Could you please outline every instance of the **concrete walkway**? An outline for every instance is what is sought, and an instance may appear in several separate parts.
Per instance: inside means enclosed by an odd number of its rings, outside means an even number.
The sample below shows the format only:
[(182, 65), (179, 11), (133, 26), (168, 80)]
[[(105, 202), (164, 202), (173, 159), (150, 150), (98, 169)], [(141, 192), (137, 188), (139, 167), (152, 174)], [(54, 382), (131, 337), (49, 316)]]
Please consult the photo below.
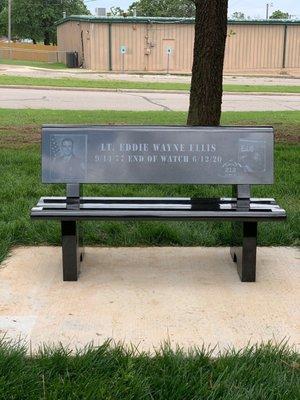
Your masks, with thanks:
[[(93, 110), (99, 110), (154, 111), (187, 111), (189, 104), (189, 93), (163, 93), (111, 91), (99, 92), (94, 91), (66, 90), (40, 89), (16, 88), (1, 88), (0, 93), (0, 108), (13, 108), (22, 109), (26, 108), (39, 109)], [(273, 95), (233, 94), (223, 94), (223, 111), (273, 111), (300, 110), (300, 95)]]
[(208, 344), (217, 345), (220, 350), (233, 345), (238, 348), (245, 346), (249, 342), (288, 339), (300, 349), (300, 306), (299, 302), (300, 276), (299, 252), (294, 248), (258, 248), (258, 275), (256, 283), (241, 283), (227, 248), (87, 248), (84, 266), (78, 282), (62, 282), (61, 251), (56, 247), (30, 247), (14, 249), (12, 255), (0, 266), (0, 334), (7, 332), (8, 337), (25, 337), (31, 341), (34, 350), (41, 342), (69, 344), (80, 347), (93, 340), (97, 344), (109, 338), (139, 345), (141, 349), (151, 349), (165, 340), (185, 346)]
[[(104, 73), (82, 69), (46, 69), (26, 66), (10, 65), (0, 64), (0, 75), (21, 76), (47, 78), (67, 78), (95, 80), (121, 80), (139, 82), (166, 82), (189, 83), (191, 79), (191, 75), (178, 75), (156, 74), (138, 74), (132, 73), (128, 74), (124, 73)], [(255, 71), (251, 74), (245, 74), (241, 76), (239, 74), (233, 75), (224, 75), (224, 84), (259, 85), (300, 85), (300, 78), (299, 69), (291, 72), (293, 73), (290, 75), (281, 75), (277, 73), (268, 73), (267, 75), (265, 71)]]

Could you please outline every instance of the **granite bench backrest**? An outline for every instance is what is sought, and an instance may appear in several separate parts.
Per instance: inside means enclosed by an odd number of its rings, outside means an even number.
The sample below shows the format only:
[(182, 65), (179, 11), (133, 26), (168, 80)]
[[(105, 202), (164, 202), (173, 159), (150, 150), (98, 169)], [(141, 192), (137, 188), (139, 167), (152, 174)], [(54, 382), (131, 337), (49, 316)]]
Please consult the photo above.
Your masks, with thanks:
[(93, 183), (172, 184), (227, 184), (236, 185), (273, 184), (273, 169), (274, 135), (272, 127), (198, 127), (176, 126), (101, 126), (47, 125), (42, 128), (42, 182), (47, 183), (64, 183), (68, 184)]

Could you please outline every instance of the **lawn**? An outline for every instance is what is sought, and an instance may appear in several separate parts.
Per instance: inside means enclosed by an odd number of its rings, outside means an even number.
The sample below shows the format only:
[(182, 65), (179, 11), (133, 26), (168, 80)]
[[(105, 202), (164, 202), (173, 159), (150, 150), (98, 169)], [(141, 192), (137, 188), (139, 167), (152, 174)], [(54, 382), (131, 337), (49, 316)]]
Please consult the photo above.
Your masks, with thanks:
[[(87, 88), (110, 89), (114, 90), (121, 89), (157, 90), (166, 90), (186, 91), (190, 90), (190, 86), (188, 83), (160, 82), (134, 82), (123, 80), (92, 80), (72, 78), (38, 78), (2, 75), (0, 78), (0, 85), (18, 85), (41, 86), (59, 87), (82, 88)], [(300, 93), (300, 86), (276, 85), (241, 85), (225, 84), (223, 89), (227, 92), (257, 92), (280, 93)]]
[[(0, 260), (4, 259), (13, 245), (36, 245), (41, 244), (60, 245), (60, 228), (57, 222), (31, 222), (29, 218), (30, 208), (35, 205), (39, 197), (45, 195), (64, 195), (65, 189), (63, 185), (45, 185), (41, 184), (40, 145), (40, 127), (42, 123), (94, 123), (105, 124), (110, 123), (131, 124), (185, 124), (186, 113), (176, 112), (127, 112), (97, 111), (85, 112), (42, 110), (10, 110), (0, 109), (0, 116), (0, 205)], [(284, 223), (268, 223), (259, 225), (259, 245), (298, 245), (300, 236), (299, 201), (300, 196), (299, 151), (299, 128), (300, 112), (258, 113), (229, 113), (223, 113), (222, 124), (272, 124), (278, 127), (275, 155), (276, 159), (276, 184), (272, 186), (256, 186), (253, 190), (253, 196), (274, 197), (288, 211), (288, 221)], [(120, 246), (160, 245), (209, 246), (229, 245), (231, 237), (230, 223), (218, 223), (172, 222), (168, 223), (152, 222), (105, 222), (100, 224), (95, 222), (84, 222), (83, 227), (85, 234), (86, 244), (95, 245)], [(227, 186), (193, 185), (85, 185), (84, 190), (85, 195), (130, 196), (192, 196), (205, 197), (230, 196), (231, 188)]]
[[(145, 111), (144, 112), (103, 110), (97, 111), (82, 111), (62, 110), (0, 109), (0, 124), (1, 134), (7, 136), (7, 140), (15, 141), (14, 138), (21, 136), (30, 143), (40, 139), (40, 127), (43, 123), (90, 124), (170, 124), (181, 125), (186, 123), (187, 116), (185, 112)], [(271, 125), (275, 128), (277, 139), (281, 141), (296, 142), (300, 142), (300, 111), (293, 111), (273, 112), (269, 111), (267, 112), (224, 112), (222, 116), (222, 125), (238, 124), (245, 125)], [(14, 131), (12, 135), (8, 134), (10, 130)]]
[(154, 400), (195, 400), (200, 399), (219, 400), (299, 400), (300, 380), (299, 370), (300, 364), (300, 355), (286, 345), (274, 346), (268, 344), (250, 347), (238, 352), (230, 350), (214, 358), (211, 350), (195, 349), (185, 352), (181, 349), (172, 350), (167, 345), (153, 354), (117, 346), (111, 346), (108, 342), (96, 348), (88, 347), (83, 351), (72, 352), (61, 347), (54, 349), (43, 349), (35, 356), (27, 356), (25, 346), (12, 346), (3, 342), (0, 346), (0, 398), (30, 400), (40, 399), (57, 400), (61, 399), (122, 400), (137, 399)]
[(66, 65), (62, 63), (55, 62), (55, 63), (44, 62), (30, 61), (19, 60), (5, 59), (0, 59), (0, 64), (11, 65), (17, 65), (34, 67), (52, 69), (65, 69)]

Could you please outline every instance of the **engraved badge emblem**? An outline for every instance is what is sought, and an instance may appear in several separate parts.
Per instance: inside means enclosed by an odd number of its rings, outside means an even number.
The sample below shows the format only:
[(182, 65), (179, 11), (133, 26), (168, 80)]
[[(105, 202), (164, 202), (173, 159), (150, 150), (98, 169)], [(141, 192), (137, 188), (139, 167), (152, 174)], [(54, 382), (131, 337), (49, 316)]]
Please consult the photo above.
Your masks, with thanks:
[(265, 141), (253, 140), (239, 139), (239, 145), (238, 160), (242, 168), (243, 172), (247, 173), (264, 172), (266, 169), (266, 145)]
[(222, 176), (234, 176), (238, 175), (241, 168), (241, 165), (237, 162), (233, 160), (230, 160), (228, 161), (222, 165), (223, 172)]

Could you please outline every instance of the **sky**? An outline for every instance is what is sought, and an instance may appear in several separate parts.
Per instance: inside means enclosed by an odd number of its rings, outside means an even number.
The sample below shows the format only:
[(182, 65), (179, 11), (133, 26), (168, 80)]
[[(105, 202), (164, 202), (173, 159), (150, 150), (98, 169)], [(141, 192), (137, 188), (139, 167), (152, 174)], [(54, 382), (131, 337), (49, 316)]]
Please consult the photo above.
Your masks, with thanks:
[[(273, 7), (271, 7), (270, 12), (272, 12), (279, 9), (292, 15), (296, 18), (300, 19), (300, 1), (298, 0), (254, 0), (229, 0), (229, 16), (231, 16), (233, 12), (237, 11), (242, 12), (247, 16), (251, 16), (253, 18), (265, 18), (266, 12), (266, 3), (273, 3)], [(96, 7), (104, 7), (108, 9), (113, 6), (118, 6), (123, 9), (127, 9), (128, 7), (135, 0), (85, 0), (85, 3), (93, 14)]]

